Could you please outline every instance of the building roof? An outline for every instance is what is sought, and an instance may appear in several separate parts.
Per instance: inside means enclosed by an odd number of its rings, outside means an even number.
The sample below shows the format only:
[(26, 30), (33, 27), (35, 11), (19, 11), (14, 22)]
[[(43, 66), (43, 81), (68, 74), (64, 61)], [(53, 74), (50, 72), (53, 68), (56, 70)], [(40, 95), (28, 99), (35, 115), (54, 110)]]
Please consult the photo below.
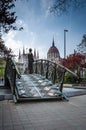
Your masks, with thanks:
[(51, 45), (50, 49), (49, 47), (48, 54), (56, 53), (59, 54), (59, 52), (56, 46), (55, 47), (54, 39), (53, 37), (52, 47)]

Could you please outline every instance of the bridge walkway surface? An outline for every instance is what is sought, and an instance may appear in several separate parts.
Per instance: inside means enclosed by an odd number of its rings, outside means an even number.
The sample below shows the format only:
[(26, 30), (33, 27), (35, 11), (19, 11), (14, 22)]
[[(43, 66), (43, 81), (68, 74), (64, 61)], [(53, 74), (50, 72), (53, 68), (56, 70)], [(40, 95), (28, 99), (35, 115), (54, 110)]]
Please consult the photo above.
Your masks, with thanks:
[(30, 74), (28, 75), (24, 74), (26, 75), (21, 75), (21, 76), (20, 80), (19, 77), (16, 81), (16, 95), (18, 95), (17, 99), (19, 100), (30, 99), (30, 100), (33, 99), (46, 99), (57, 98), (61, 96), (62, 94), (59, 90), (57, 86), (57, 85), (54, 84), (50, 81), (44, 77), (40, 75), (36, 74)]
[(86, 95), (81, 96), (71, 97), (69, 102), (67, 102), (63, 101), (63, 100), (59, 102), (55, 101), (51, 102), (49, 101), (45, 102), (36, 102), (38, 101), (30, 102), (21, 102), (17, 104), (14, 104), (13, 100), (6, 100), (0, 101), (0, 130), (86, 130)]

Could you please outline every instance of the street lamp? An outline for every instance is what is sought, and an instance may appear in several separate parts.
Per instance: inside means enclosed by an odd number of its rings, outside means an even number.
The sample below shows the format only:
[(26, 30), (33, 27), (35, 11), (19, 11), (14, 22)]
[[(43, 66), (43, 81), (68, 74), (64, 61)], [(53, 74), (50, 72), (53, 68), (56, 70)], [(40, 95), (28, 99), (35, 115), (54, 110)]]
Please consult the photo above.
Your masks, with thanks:
[(68, 32), (68, 30), (64, 30), (64, 59), (66, 59), (66, 32)]

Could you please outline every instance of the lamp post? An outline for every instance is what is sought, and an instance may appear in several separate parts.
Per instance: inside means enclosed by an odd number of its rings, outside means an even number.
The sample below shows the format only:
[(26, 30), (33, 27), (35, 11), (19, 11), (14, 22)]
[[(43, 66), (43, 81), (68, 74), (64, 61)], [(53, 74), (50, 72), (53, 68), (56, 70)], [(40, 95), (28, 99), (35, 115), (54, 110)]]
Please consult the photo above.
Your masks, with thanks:
[(64, 30), (64, 59), (66, 59), (66, 32), (68, 32), (68, 30)]

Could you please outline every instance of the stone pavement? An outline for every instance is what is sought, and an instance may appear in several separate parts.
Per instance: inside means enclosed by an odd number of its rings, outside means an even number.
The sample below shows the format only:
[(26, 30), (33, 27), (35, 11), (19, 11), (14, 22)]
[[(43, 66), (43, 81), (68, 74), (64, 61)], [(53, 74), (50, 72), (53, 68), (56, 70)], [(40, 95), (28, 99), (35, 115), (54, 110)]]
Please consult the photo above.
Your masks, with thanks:
[(86, 130), (86, 95), (81, 96), (71, 97), (69, 100), (69, 102), (61, 101), (49, 101), (43, 102), (45, 101), (39, 102), (22, 102), (15, 104), (14, 105), (13, 100), (6, 100), (0, 101), (0, 130)]

